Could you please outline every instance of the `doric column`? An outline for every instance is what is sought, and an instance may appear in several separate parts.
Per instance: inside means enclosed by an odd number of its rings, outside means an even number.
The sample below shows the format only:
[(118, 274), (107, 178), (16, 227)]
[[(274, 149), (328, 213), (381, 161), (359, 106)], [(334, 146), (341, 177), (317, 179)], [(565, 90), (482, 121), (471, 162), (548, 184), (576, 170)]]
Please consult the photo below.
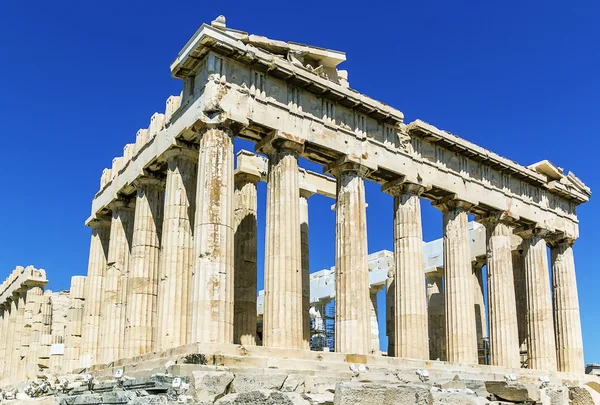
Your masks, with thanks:
[(134, 214), (134, 203), (127, 200), (117, 200), (110, 204), (112, 215), (106, 273), (103, 286), (103, 309), (101, 321), (101, 334), (99, 359), (100, 363), (106, 363), (119, 359), (122, 353), (122, 347), (125, 335), (125, 305), (123, 301), (126, 296), (123, 292), (127, 287), (127, 278), (133, 230)]
[(25, 309), (26, 301), (26, 292), (25, 288), (22, 288), (13, 293), (14, 295), (14, 300), (17, 301), (17, 307), (13, 338), (14, 343), (13, 344), (13, 352), (12, 369), (9, 371), (11, 375), (11, 381), (16, 382), (21, 380), (24, 369), (24, 354), (23, 349), (21, 345), (23, 338)]
[(381, 353), (380, 347), (379, 330), (378, 308), (377, 299), (377, 295), (380, 290), (380, 287), (374, 287), (370, 289), (370, 321), (371, 343), (370, 354), (380, 355)]
[(243, 172), (238, 170), (235, 174), (235, 211), (234, 234), (235, 241), (234, 278), (234, 343), (249, 346), (257, 346), (257, 184), (260, 179), (260, 173)]
[[(5, 329), (5, 322), (9, 313), (8, 310), (5, 310), (5, 303), (0, 303), (0, 370), (4, 369), (5, 350), (4, 346), (7, 339), (7, 333)], [(0, 373), (0, 383), (2, 377)]]
[(556, 348), (553, 319), (549, 273), (546, 243), (543, 238), (545, 231), (536, 229), (532, 231), (520, 233), (524, 240), (523, 244), (527, 297), (528, 352), (529, 368), (547, 371), (547, 372), (556, 371), (557, 367), (556, 360)]
[[(38, 364), (45, 369), (50, 367), (51, 348), (52, 340), (52, 324), (53, 312), (51, 296), (53, 291), (46, 290), (42, 298), (41, 315), (41, 332)], [(84, 365), (83, 365), (80, 367), (89, 367)]]
[(191, 342), (214, 343), (233, 343), (234, 252), (234, 234), (233, 230), (234, 220), (234, 169), (233, 132), (227, 127), (208, 127), (201, 133), (198, 168), (195, 226), (194, 238), (195, 242), (195, 265), (192, 277), (192, 288), (190, 336)]
[(483, 345), (483, 341), (487, 334), (486, 311), (484, 296), (483, 281), (483, 266), (485, 265), (485, 261), (477, 260), (472, 263), (473, 275), (474, 308), (477, 339), (479, 364), (486, 364), (486, 359), (478, 349)]
[(514, 277), (511, 241), (513, 231), (508, 222), (510, 219), (495, 215), (480, 220), (486, 226), (488, 295), (489, 303), (490, 353), (491, 365), (513, 368), (520, 368), (520, 353), (518, 325), (514, 284)]
[(298, 166), (298, 155), (303, 151), (303, 145), (274, 134), (260, 142), (256, 148), (269, 156), (269, 166), (267, 190), (265, 263), (265, 273), (264, 277), (265, 291), (263, 325), (263, 345), (270, 347), (300, 349), (306, 348), (303, 323), (303, 291), (301, 253), (300, 200)]
[(301, 253), (302, 289), (302, 300), (303, 334), (304, 349), (309, 350), (310, 348), (310, 305), (310, 272), (309, 249), (309, 219), (308, 198), (314, 194), (309, 191), (301, 189), (299, 202), (300, 214), (300, 231)]
[(94, 364), (98, 361), (98, 347), (100, 335), (100, 330), (102, 299), (103, 283), (106, 270), (106, 262), (108, 251), (108, 245), (110, 233), (110, 222), (103, 218), (91, 221), (92, 234), (89, 257), (87, 282), (86, 284), (85, 301), (81, 355), (81, 367), (88, 367)]
[(394, 330), (396, 355), (399, 357), (419, 359), (428, 359), (429, 353), (427, 342), (428, 331), (427, 326), (427, 303), (424, 279), (424, 260), (420, 201), (419, 196), (423, 189), (420, 185), (406, 183), (401, 179), (384, 185), (383, 190), (394, 196), (394, 220), (395, 282), (395, 321)]
[[(129, 273), (127, 287), (128, 293), (126, 315), (127, 319), (125, 333), (126, 353), (125, 357), (131, 357), (150, 352), (155, 348), (156, 318), (156, 304), (158, 285), (158, 274), (160, 247), (164, 202), (164, 181), (154, 177), (144, 176), (137, 179), (134, 183), (136, 187), (136, 199), (132, 242), (130, 258), (128, 268)], [(86, 285), (90, 282), (89, 276)]]
[(527, 303), (526, 282), (523, 252), (520, 248), (512, 252), (512, 257), (514, 281), (514, 286), (516, 306), (516, 312), (518, 331), (519, 350), (522, 355), (520, 357), (520, 365), (526, 360), (528, 328), (527, 330)]
[(573, 251), (574, 240), (570, 239), (551, 240), (551, 253), (553, 284), (554, 310), (554, 323), (556, 330), (557, 361), (558, 371), (564, 372), (583, 373), (585, 368), (579, 306)]
[(336, 251), (335, 272), (336, 276), (335, 293), (335, 351), (343, 353), (368, 354), (371, 348), (369, 279), (365, 189), (364, 184), (364, 177), (368, 171), (367, 167), (344, 157), (328, 167), (329, 172), (335, 176), (337, 181), (336, 222)]
[(456, 200), (449, 200), (437, 205), (443, 211), (444, 233), (444, 255), (445, 283), (446, 339), (447, 361), (461, 363), (478, 364), (477, 341), (474, 306), (473, 279), (471, 263), (470, 244), (468, 225), (468, 210), (471, 205), (467, 202)]
[(396, 305), (395, 298), (395, 268), (391, 268), (388, 272), (386, 283), (386, 334), (388, 338), (388, 357), (396, 357), (395, 336), (395, 309)]
[(65, 350), (65, 361), (67, 372), (75, 371), (79, 366), (79, 361), (82, 331), (82, 324), (85, 295), (85, 288), (86, 276), (72, 276), (69, 294), (69, 299), (68, 320), (66, 329)]
[(40, 321), (41, 307), (43, 295), (43, 285), (30, 285), (27, 292), (24, 319), (24, 331), (21, 344), (21, 347), (24, 353), (23, 367), (24, 371), (21, 375), (27, 379), (36, 379), (38, 368), (37, 364), (39, 347), (39, 340), (41, 336), (41, 326)]
[(194, 255), (193, 222), (196, 209), (197, 170), (198, 150), (176, 148), (167, 151), (168, 166), (166, 184), (164, 217), (162, 231), (162, 247), (159, 270), (159, 284), (157, 310), (158, 319), (157, 342), (157, 350), (164, 350), (188, 344), (188, 331), (190, 300), (189, 295), (195, 259)]
[(438, 360), (446, 361), (446, 323), (445, 300), (443, 290), (443, 274), (440, 272), (426, 273), (427, 293), (428, 317), (429, 349), (429, 358), (432, 360)]
[[(2, 374), (2, 380), (5, 384), (10, 382), (13, 374), (13, 370), (15, 366), (14, 361), (15, 339), (8, 339), (6, 343), (5, 358), (5, 367), (1, 370)], [(7, 303), (10, 306), (8, 323), (7, 328), (7, 336), (15, 336), (16, 330), (15, 328), (17, 319), (18, 305), (18, 299), (14, 295), (10, 297), (10, 302)]]

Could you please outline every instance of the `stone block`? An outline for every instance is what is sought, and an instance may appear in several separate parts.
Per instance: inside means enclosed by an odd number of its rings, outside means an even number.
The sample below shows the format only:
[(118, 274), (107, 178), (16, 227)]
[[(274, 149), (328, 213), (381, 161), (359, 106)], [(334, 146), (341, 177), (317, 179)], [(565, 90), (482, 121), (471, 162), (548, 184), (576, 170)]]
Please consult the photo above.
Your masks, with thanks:
[(282, 387), (281, 386), (281, 391), (286, 392), (296, 392), (303, 393), (305, 390), (305, 376), (300, 374), (289, 374), (285, 380)]
[(489, 401), (485, 398), (477, 397), (473, 395), (468, 395), (464, 393), (444, 392), (432, 392), (433, 400), (432, 405), (480, 405), (487, 404)]
[(132, 400), (138, 396), (135, 393), (130, 391), (114, 391), (112, 392), (107, 392), (102, 395), (103, 404), (128, 404)]
[(81, 395), (76, 397), (73, 402), (70, 403), (70, 405), (98, 405), (103, 403), (101, 394), (88, 394), (86, 395)]
[(486, 381), (485, 383), (486, 389), (489, 393), (494, 395), (499, 399), (514, 402), (523, 402), (527, 401), (532, 402), (536, 402), (540, 401), (540, 389), (535, 385), (527, 383), (518, 382), (496, 381)]
[(460, 376), (455, 376), (452, 380), (443, 382), (439, 384), (440, 388), (445, 389), (454, 389), (463, 390), (467, 388), (465, 382), (462, 381), (459, 377)]
[(287, 378), (287, 374), (273, 373), (275, 374), (236, 374), (231, 385), (230, 392), (233, 393), (240, 393), (259, 390), (281, 390), (284, 383)]
[(230, 385), (234, 379), (234, 375), (228, 372), (206, 371), (194, 371), (191, 376), (190, 383), (192, 394), (197, 402), (213, 402), (227, 394)]
[(541, 390), (541, 403), (544, 405), (569, 405), (569, 392), (567, 387), (563, 387), (551, 386)]
[(309, 401), (303, 398), (300, 394), (291, 392), (283, 392), (268, 390), (256, 390), (254, 391), (230, 394), (222, 398), (215, 402), (215, 405), (276, 405), (311, 405)]
[(395, 385), (388, 385), (365, 383), (347, 382), (337, 383), (334, 399), (334, 405), (352, 405), (356, 404), (367, 405), (390, 405), (403, 404), (428, 405), (432, 403), (433, 399), (431, 392), (426, 388), (417, 386)]
[(590, 387), (583, 385), (585, 386), (569, 387), (569, 395), (570, 405), (600, 405), (600, 395)]

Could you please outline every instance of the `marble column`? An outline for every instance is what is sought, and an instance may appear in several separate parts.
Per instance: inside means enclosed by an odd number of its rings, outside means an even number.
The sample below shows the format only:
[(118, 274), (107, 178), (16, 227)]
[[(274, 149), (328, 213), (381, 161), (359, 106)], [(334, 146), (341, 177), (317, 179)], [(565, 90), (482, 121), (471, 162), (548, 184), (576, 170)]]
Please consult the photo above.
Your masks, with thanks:
[(194, 254), (193, 223), (196, 207), (195, 203), (198, 171), (197, 165), (198, 151), (177, 148), (167, 152), (168, 166), (166, 183), (164, 216), (162, 232), (162, 248), (160, 260), (159, 273), (157, 341), (157, 350), (165, 350), (188, 344), (188, 329), (190, 305), (189, 293), (191, 288), (192, 275), (195, 261)]
[(444, 252), (445, 286), (444, 290), (446, 317), (446, 349), (447, 361), (459, 363), (474, 364), (478, 363), (476, 328), (474, 308), (473, 278), (471, 264), (470, 241), (468, 226), (468, 211), (470, 204), (462, 201), (454, 200), (449, 200), (437, 206), (443, 211), (444, 235)]
[(69, 300), (68, 319), (66, 331), (65, 350), (65, 361), (67, 372), (75, 371), (79, 366), (78, 360), (80, 355), (83, 313), (85, 298), (85, 288), (86, 276), (73, 276), (71, 279), (71, 286), (69, 294)]
[(513, 234), (512, 227), (496, 217), (482, 220), (486, 227), (487, 255), (487, 269), (489, 312), (490, 344), (490, 364), (492, 365), (510, 368), (520, 368), (520, 355), (518, 325), (514, 284), (514, 278), (511, 242), (511, 238)]
[(249, 173), (237, 171), (235, 175), (235, 210), (234, 235), (235, 241), (234, 246), (235, 252), (234, 269), (234, 343), (249, 346), (257, 346), (257, 203), (257, 184), (260, 180), (260, 175), (256, 173)]
[[(53, 312), (51, 296), (53, 291), (45, 291), (42, 298), (41, 315), (41, 332), (38, 364), (43, 368), (49, 368), (50, 364), (52, 337), (52, 324)], [(87, 366), (79, 364), (82, 368)], [(82, 359), (80, 355), (80, 360)]]
[(381, 355), (379, 333), (378, 305), (377, 300), (377, 295), (381, 289), (378, 287), (374, 287), (370, 289), (370, 321), (371, 341), (370, 354)]
[(233, 132), (229, 128), (223, 127), (216, 128), (210, 127), (201, 132), (199, 153), (194, 240), (195, 244), (194, 270), (192, 276), (190, 342), (213, 343), (233, 343), (234, 259), (234, 166)]
[(554, 323), (556, 330), (557, 361), (558, 371), (577, 373), (583, 373), (585, 368), (578, 295), (573, 250), (574, 240), (564, 239), (551, 242), (551, 255), (553, 282), (554, 312)]
[(429, 358), (432, 360), (438, 360), (446, 361), (446, 322), (445, 301), (443, 289), (443, 274), (440, 272), (426, 273), (427, 293), (428, 317), (429, 351)]
[[(14, 363), (15, 339), (8, 339), (6, 343), (5, 360), (5, 366), (2, 370), (2, 379), (3, 383), (10, 383), (14, 372), (13, 372), (15, 365)], [(7, 336), (14, 336), (18, 333), (16, 329), (16, 325), (18, 308), (18, 298), (13, 295), (10, 298), (9, 306), (10, 304), (9, 318), (7, 328)]]
[(546, 244), (543, 231), (532, 231), (534, 232), (520, 234), (524, 239), (524, 264), (526, 281), (527, 305), (528, 345), (528, 351), (529, 367), (534, 369), (543, 370), (549, 372), (557, 370), (555, 336), (554, 331), (552, 302)]
[(518, 338), (520, 355), (520, 364), (526, 368), (527, 368), (527, 363), (522, 363), (526, 361), (528, 328), (527, 330), (527, 304), (526, 283), (523, 252), (520, 248), (512, 252), (512, 257), (514, 281), (514, 286), (516, 306), (516, 312), (518, 332)]
[[(5, 307), (6, 303), (0, 303), (0, 370), (3, 370), (6, 366), (4, 365), (5, 357), (5, 344), (7, 340), (7, 332), (5, 328), (5, 324), (8, 317), (9, 311)], [(0, 372), (0, 382), (2, 377)]]
[(25, 307), (23, 335), (21, 345), (24, 354), (22, 378), (33, 379), (37, 378), (37, 373), (38, 369), (37, 365), (39, 342), (41, 335), (41, 325), (35, 323), (40, 320), (41, 306), (43, 294), (43, 288), (39, 285), (32, 285), (28, 287)]
[(3, 337), (0, 341), (0, 382), (4, 383), (6, 382), (5, 377), (6, 379), (5, 372), (10, 368), (10, 349), (9, 344), (11, 340), (6, 337), (11, 336), (9, 327), (11, 315), (11, 307), (12, 301), (8, 300), (3, 303), (3, 309), (2, 324), (0, 325), (2, 332), (2, 337)]
[[(151, 352), (155, 349), (156, 319), (156, 304), (158, 289), (158, 273), (161, 235), (164, 203), (164, 181), (150, 176), (144, 176), (137, 179), (134, 183), (136, 187), (136, 195), (135, 210), (131, 251), (128, 267), (126, 322), (125, 336), (126, 352), (125, 357), (131, 357)], [(90, 283), (89, 276), (86, 285)]]
[(265, 291), (263, 325), (263, 345), (270, 347), (296, 349), (303, 349), (307, 347), (305, 339), (303, 321), (303, 287), (302, 276), (299, 178), (298, 171), (298, 155), (303, 151), (303, 145), (276, 137), (264, 141), (262, 146), (257, 144), (257, 149), (269, 155), (269, 168), (267, 188), (265, 264)]
[(368, 354), (371, 349), (369, 275), (366, 212), (366, 203), (364, 183), (364, 177), (369, 170), (363, 166), (347, 159), (343, 159), (330, 165), (329, 170), (337, 179), (336, 224), (336, 251), (335, 270), (336, 276), (335, 295), (335, 352), (361, 354)]
[(127, 289), (127, 277), (133, 230), (134, 212), (134, 204), (130, 201), (124, 200), (113, 201), (110, 205), (112, 213), (106, 275), (104, 279), (103, 300), (103, 309), (101, 323), (101, 338), (99, 362), (106, 363), (116, 360), (121, 357), (125, 334), (125, 304), (122, 299), (126, 296), (123, 291)]
[(391, 268), (388, 272), (388, 276), (386, 282), (386, 332), (388, 339), (388, 357), (397, 357), (395, 342), (395, 309), (396, 305), (395, 300), (395, 268)]
[(89, 257), (88, 272), (85, 294), (85, 301), (81, 355), (81, 367), (88, 367), (98, 362), (99, 353), (98, 348), (100, 336), (100, 329), (102, 302), (102, 295), (108, 250), (108, 245), (110, 233), (110, 222), (103, 218), (94, 220), (89, 224), (92, 229), (92, 234)]
[(21, 288), (14, 293), (14, 299), (18, 301), (14, 329), (14, 334), (12, 335), (13, 345), (13, 350), (12, 369), (9, 370), (12, 382), (17, 382), (21, 380), (24, 369), (24, 353), (21, 345), (23, 337), (24, 321), (26, 298), (26, 292), (25, 288)]
[(477, 338), (478, 356), (479, 364), (486, 364), (486, 358), (482, 356), (483, 353), (479, 351), (479, 348), (483, 346), (484, 339), (487, 335), (486, 309), (485, 305), (483, 283), (483, 267), (486, 263), (483, 261), (476, 261), (472, 264), (473, 274), (474, 309)]
[(424, 190), (421, 186), (404, 182), (400, 180), (385, 184), (383, 190), (394, 196), (394, 222), (395, 280), (395, 321), (394, 330), (396, 356), (405, 358), (424, 359), (429, 359), (429, 349), (427, 344), (428, 326), (427, 302), (424, 276), (424, 260), (421, 215), (420, 194)]
[(302, 305), (303, 335), (304, 349), (310, 350), (310, 317), (309, 313), (310, 309), (310, 271), (309, 248), (309, 219), (308, 198), (314, 193), (304, 190), (300, 190), (299, 209), (300, 207), (300, 231), (301, 253), (302, 288)]

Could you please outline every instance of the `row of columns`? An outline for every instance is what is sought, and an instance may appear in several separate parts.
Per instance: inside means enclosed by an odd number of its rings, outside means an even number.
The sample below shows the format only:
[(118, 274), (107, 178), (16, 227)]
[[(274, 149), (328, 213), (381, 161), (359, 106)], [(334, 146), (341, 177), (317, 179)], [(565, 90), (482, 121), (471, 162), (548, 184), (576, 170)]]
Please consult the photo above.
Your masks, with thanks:
[[(105, 362), (193, 342), (257, 344), (256, 327), (256, 176), (235, 175), (233, 167), (233, 131), (226, 127), (210, 127), (202, 130), (198, 152), (179, 149), (169, 154), (166, 186), (160, 179), (145, 175), (135, 183), (137, 191), (134, 207), (124, 203), (113, 207), (112, 225), (106, 221), (93, 222), (89, 271), (86, 285), (82, 358)], [(394, 196), (394, 246), (395, 252), (393, 342), (394, 356), (427, 359), (429, 355), (428, 335), (435, 355), (445, 360), (464, 363), (477, 363), (477, 324), (474, 310), (475, 300), (468, 225), (469, 203), (450, 199), (438, 203), (444, 217), (444, 279), (429, 281), (425, 289), (420, 202), (422, 187), (399, 180), (384, 185), (383, 190)], [(262, 339), (264, 346), (297, 349), (309, 348), (308, 287), (307, 196), (299, 192), (298, 160), (304, 144), (277, 132), (258, 143), (256, 148), (269, 156), (265, 259), (265, 304)], [(335, 350), (344, 353), (367, 354), (373, 350), (370, 327), (372, 306), (368, 280), (366, 210), (364, 179), (370, 169), (346, 156), (326, 168), (337, 180), (336, 221), (336, 283)], [(519, 330), (514, 316), (516, 307), (509, 225), (499, 219), (485, 218), (488, 229), (488, 285), (490, 296), (490, 335), (493, 364), (511, 367), (519, 366)], [(556, 368), (551, 358), (553, 336), (547, 327), (552, 318), (547, 264), (541, 255), (545, 242), (536, 236), (526, 239), (525, 263), (529, 349), (532, 368)], [(553, 258), (560, 275), (556, 275), (555, 313), (559, 339), (571, 345), (562, 354), (561, 370), (566, 371), (579, 364), (580, 333), (573, 332), (579, 323), (571, 248), (561, 248)], [(443, 311), (428, 311), (426, 306), (443, 299)], [(443, 318), (444, 334), (437, 328)]]

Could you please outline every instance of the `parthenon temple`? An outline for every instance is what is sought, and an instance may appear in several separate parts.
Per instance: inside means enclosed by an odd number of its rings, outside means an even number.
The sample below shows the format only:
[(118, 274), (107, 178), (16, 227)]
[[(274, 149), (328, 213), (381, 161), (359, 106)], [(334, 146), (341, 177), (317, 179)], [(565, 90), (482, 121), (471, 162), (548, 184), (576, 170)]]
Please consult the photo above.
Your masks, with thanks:
[[(148, 124), (102, 174), (86, 225), (92, 229), (87, 277), (74, 277), (70, 293), (44, 293), (45, 271), (19, 267), (0, 288), (0, 360), (3, 383), (34, 377), (41, 370), (83, 370), (184, 347), (265, 348), (292, 358), (310, 350), (316, 322), (325, 318), (326, 307), (332, 310), (331, 348), (318, 348), (345, 355), (400, 358), (554, 372), (583, 373), (585, 369), (573, 248), (579, 234), (576, 206), (588, 201), (592, 191), (574, 175), (545, 160), (525, 167), (421, 120), (405, 123), (403, 112), (351, 89), (347, 72), (337, 68), (347, 58), (343, 52), (271, 39), (228, 28), (221, 17), (197, 30), (170, 65), (172, 76), (183, 81), (183, 92), (167, 99), (165, 112), (153, 114)], [(309, 268), (309, 252), (320, 248), (309, 241), (309, 203), (314, 194), (330, 198), (335, 215), (335, 266), (319, 272)], [(376, 183), (393, 198), (393, 223), (376, 225), (393, 227), (393, 250), (370, 254), (368, 250), (365, 181)], [(422, 235), (421, 199), (429, 200), (442, 214), (443, 239), (425, 243)], [(258, 182), (267, 183), (264, 269), (258, 268)], [(385, 289), (387, 319), (377, 320), (376, 293)], [(379, 349), (378, 322), (385, 322), (389, 341), (388, 349)], [(254, 142), (255, 150), (234, 152), (234, 138)], [(298, 166), (300, 158), (323, 166), (323, 175)], [(264, 290), (258, 292), (258, 273), (264, 271)], [(484, 299), (483, 267), (487, 273), (487, 305)]]

